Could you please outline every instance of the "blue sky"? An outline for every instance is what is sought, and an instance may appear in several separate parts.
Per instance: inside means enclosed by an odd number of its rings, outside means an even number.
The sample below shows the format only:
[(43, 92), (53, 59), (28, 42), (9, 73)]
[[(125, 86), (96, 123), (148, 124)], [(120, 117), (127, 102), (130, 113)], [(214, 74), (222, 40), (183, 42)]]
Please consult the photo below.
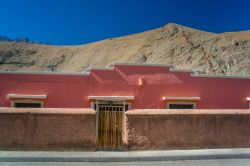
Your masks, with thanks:
[(125, 35), (141, 32), (160, 27), (171, 22), (207, 31), (218, 33), (228, 31), (250, 30), (250, 0), (240, 0), (236, 1), (228, 0), (181, 0), (177, 1), (173, 0), (39, 0), (0, 0), (0, 35), (13, 38), (22, 37), (27, 37), (31, 39), (47, 43), (51, 43), (57, 45), (73, 45), (82, 44)]

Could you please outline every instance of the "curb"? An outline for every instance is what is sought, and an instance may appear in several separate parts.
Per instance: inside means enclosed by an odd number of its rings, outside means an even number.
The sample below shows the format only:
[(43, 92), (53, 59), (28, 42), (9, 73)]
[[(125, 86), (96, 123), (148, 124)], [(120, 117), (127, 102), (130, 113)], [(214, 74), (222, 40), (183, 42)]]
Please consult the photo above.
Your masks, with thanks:
[(227, 159), (239, 159), (250, 158), (250, 153), (245, 153), (247, 154), (224, 154), (204, 155), (190, 155), (170, 156), (156, 156), (136, 157), (0, 157), (0, 162), (125, 162), (146, 161), (167, 161), (188, 160), (198, 160)]

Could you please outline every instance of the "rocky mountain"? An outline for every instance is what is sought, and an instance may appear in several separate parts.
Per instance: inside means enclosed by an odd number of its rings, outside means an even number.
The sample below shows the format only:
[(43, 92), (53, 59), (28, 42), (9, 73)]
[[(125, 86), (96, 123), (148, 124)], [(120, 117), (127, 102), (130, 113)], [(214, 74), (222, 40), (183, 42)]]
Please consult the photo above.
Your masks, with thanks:
[(117, 38), (113, 38), (93, 43), (77, 46), (57, 46), (37, 44), (30, 44), (23, 42), (0, 42), (0, 70), (5, 71), (44, 71), (67, 72), (81, 72), (90, 67), (104, 67), (114, 62), (150, 63), (151, 64), (170, 64), (180, 69), (191, 69), (195, 72), (201, 74), (234, 75), (239, 75), (250, 76), (250, 31), (232, 32), (217, 34), (207, 32), (194, 29), (171, 23), (160, 28), (140, 33)]

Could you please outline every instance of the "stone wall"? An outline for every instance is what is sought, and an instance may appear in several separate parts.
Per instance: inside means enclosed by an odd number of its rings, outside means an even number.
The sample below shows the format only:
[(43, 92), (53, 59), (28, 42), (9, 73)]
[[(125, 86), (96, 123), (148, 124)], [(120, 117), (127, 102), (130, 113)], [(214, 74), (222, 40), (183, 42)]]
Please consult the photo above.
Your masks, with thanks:
[(30, 109), (0, 108), (0, 149), (3, 150), (69, 150), (76, 149), (83, 150), (95, 150), (95, 111), (90, 109), (44, 109), (46, 108), (38, 109)]
[[(126, 111), (126, 128), (124, 128), (126, 149), (131, 150), (149, 150), (184, 149), (217, 148), (241, 148), (250, 147), (250, 109), (219, 110), (202, 110), (198, 109), (192, 110), (141, 109), (140, 109)], [(10, 108), (0, 108), (0, 150), (92, 150), (96, 150), (95, 140), (96, 138), (96, 122), (95, 111), (91, 109), (68, 109), (40, 108), (32, 109)]]
[(241, 148), (250, 147), (250, 109), (246, 110), (134, 110), (127, 112), (127, 141), (129, 150), (144, 150), (167, 149), (185, 149), (208, 148)]

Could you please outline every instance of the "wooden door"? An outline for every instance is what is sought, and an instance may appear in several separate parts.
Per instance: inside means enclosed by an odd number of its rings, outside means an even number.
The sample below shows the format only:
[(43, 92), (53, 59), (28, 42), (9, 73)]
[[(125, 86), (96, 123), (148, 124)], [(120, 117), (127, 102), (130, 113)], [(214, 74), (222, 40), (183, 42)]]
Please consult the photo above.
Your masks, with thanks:
[(97, 149), (100, 150), (122, 150), (123, 148), (123, 127), (124, 115), (126, 107), (124, 103), (124, 105), (115, 104), (96, 104), (97, 118)]

